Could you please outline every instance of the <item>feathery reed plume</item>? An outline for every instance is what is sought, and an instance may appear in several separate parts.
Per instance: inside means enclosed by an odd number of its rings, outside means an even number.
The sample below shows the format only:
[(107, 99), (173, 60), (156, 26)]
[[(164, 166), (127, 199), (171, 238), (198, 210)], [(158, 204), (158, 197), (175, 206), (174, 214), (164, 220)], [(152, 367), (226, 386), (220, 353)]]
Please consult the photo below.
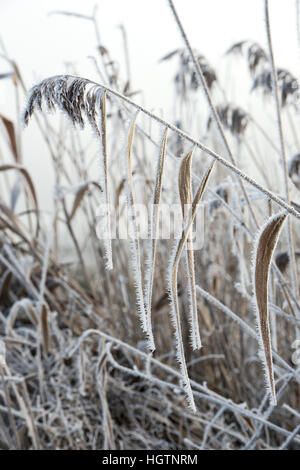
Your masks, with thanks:
[[(277, 78), (280, 95), (281, 106), (284, 107), (288, 104), (292, 104), (298, 107), (299, 99), (299, 84), (297, 79), (288, 71), (279, 67), (277, 70)], [(263, 93), (267, 95), (273, 93), (273, 85), (272, 70), (266, 69), (259, 74), (255, 77), (252, 87), (252, 90), (261, 89)]]
[[(276, 255), (275, 260), (276, 265), (281, 272), (284, 273), (285, 273), (286, 270), (289, 263), (289, 256), (287, 252), (285, 251), (283, 252), (281, 252)], [(296, 258), (298, 258), (298, 260), (300, 256), (300, 252), (296, 251), (295, 254)]]
[(281, 272), (284, 273), (289, 263), (289, 256), (287, 252), (285, 251), (283, 252), (281, 252), (276, 255), (275, 260), (276, 265)]
[(267, 221), (258, 232), (254, 249), (253, 266), (253, 290), (255, 310), (257, 317), (257, 323), (261, 345), (261, 357), (264, 365), (267, 387), (272, 399), (272, 403), (276, 406), (276, 395), (274, 379), (273, 364), (271, 346), (268, 307), (268, 286), (270, 266), (272, 258), (280, 233), (282, 227), (287, 215), (281, 212), (270, 218)]
[(299, 191), (300, 189), (300, 153), (294, 155), (290, 161), (288, 167), (288, 173), (290, 178)]
[(183, 377), (185, 390), (187, 395), (187, 399), (190, 406), (193, 411), (196, 411), (196, 409), (192, 392), (185, 359), (184, 348), (182, 338), (182, 333), (178, 297), (177, 277), (180, 257), (190, 232), (191, 227), (195, 218), (197, 210), (207, 184), (214, 165), (214, 161), (206, 171), (202, 179), (196, 194), (193, 200), (191, 214), (187, 223), (183, 229), (180, 239), (176, 242), (171, 256), (169, 272), (169, 290), (171, 309), (171, 318), (175, 329), (176, 349), (177, 358), (180, 365), (181, 372)]
[[(183, 49), (178, 49), (169, 53), (160, 59), (161, 62), (169, 60), (176, 56), (179, 58), (179, 70), (176, 74), (174, 80), (178, 92), (183, 94), (184, 97), (187, 88), (195, 91), (198, 89), (199, 85), (195, 71), (189, 54), (187, 50)], [(201, 68), (207, 85), (210, 90), (213, 86), (217, 80), (217, 76), (215, 70), (211, 66), (206, 58), (198, 52), (199, 51), (194, 50), (195, 57)]]
[(222, 202), (219, 198), (223, 199), (225, 202), (226, 203), (228, 204), (229, 200), (229, 189), (228, 184), (223, 184), (216, 188), (215, 193), (220, 197), (217, 199), (215, 199), (210, 202), (209, 206), (209, 210), (210, 214), (215, 210), (219, 208), (222, 204)]
[(101, 182), (102, 193), (107, 210), (105, 220), (107, 235), (104, 240), (106, 264), (107, 269), (112, 269), (112, 260), (111, 237), (108, 186), (107, 161), (106, 138), (106, 93), (104, 89), (88, 80), (82, 78), (67, 76), (56, 76), (42, 81), (39, 85), (33, 87), (29, 95), (28, 101), (23, 116), (24, 125), (28, 125), (29, 120), (35, 110), (42, 110), (42, 105), (44, 101), (49, 111), (54, 111), (56, 106), (70, 119), (73, 124), (84, 128), (85, 120), (89, 123), (93, 131), (100, 140), (101, 144), (101, 165), (103, 165), (103, 170), (100, 178)]
[[(224, 105), (218, 105), (216, 108), (220, 119), (225, 128), (229, 129), (232, 134), (238, 136), (243, 135), (247, 127), (250, 120), (249, 114), (239, 107), (231, 104)], [(207, 123), (207, 129), (209, 130), (213, 121), (213, 117), (210, 116)]]
[(54, 111), (56, 107), (66, 114), (73, 124), (77, 124), (82, 128), (84, 127), (85, 119), (90, 123), (93, 129), (97, 126), (97, 118), (99, 117), (100, 103), (104, 89), (86, 79), (65, 75), (51, 77), (44, 80), (32, 88), (29, 94), (28, 102), (23, 114), (23, 121), (26, 126), (34, 111), (42, 111), (42, 104), (44, 103), (49, 111)]
[(266, 53), (262, 47), (258, 43), (248, 40), (244, 40), (234, 44), (228, 49), (226, 53), (227, 55), (232, 54), (242, 54), (247, 53), (248, 67), (250, 72), (253, 77), (256, 73), (258, 69), (264, 67), (268, 62), (268, 58)]

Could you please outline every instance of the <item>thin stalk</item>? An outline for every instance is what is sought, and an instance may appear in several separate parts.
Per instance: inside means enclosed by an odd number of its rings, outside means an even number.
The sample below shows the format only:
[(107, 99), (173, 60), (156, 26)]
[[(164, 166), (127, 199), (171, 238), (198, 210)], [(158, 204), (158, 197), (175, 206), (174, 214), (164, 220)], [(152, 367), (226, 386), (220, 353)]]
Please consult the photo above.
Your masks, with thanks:
[[(200, 65), (195, 56), (182, 24), (175, 8), (174, 4), (172, 0), (168, 0), (169, 5), (181, 34), (189, 53), (193, 63), (196, 73), (197, 78), (199, 83), (202, 87), (209, 106), (210, 110), (215, 121), (219, 132), (229, 157), (232, 164), (236, 166), (236, 160), (231, 150), (230, 146), (226, 137), (225, 132), (216, 108), (213, 103), (207, 84)], [(243, 181), (239, 180), (240, 185), (251, 214), (256, 225), (258, 228), (258, 222), (252, 206), (252, 205), (245, 187)]]
[[(289, 178), (285, 144), (282, 124), (278, 84), (276, 64), (275, 63), (273, 49), (269, 13), (269, 4), (268, 0), (265, 0), (264, 4), (265, 8), (265, 13), (266, 31), (268, 43), (273, 85), (273, 89), (275, 100), (277, 119), (278, 130), (280, 143), (281, 154), (283, 171), (285, 192), (287, 203), (290, 204)], [(293, 288), (296, 298), (299, 298), (299, 293), (297, 269), (296, 262), (293, 239), (293, 234), (292, 221), (289, 217), (288, 221), (287, 234), (289, 258), (290, 258), (291, 276)]]
[(19, 436), (16, 425), (12, 410), (9, 393), (6, 384), (6, 379), (4, 373), (4, 371), (2, 365), (0, 365), (0, 370), (2, 382), (3, 387), (5, 396), (6, 404), (8, 412), (9, 419), (14, 433), (15, 439), (16, 447), (17, 451), (22, 449)]
[[(290, 214), (300, 220), (300, 212), (298, 211), (284, 200), (258, 183), (256, 181), (241, 170), (235, 165), (230, 162), (214, 151), (207, 147), (205, 145), (189, 135), (185, 132), (142, 106), (133, 101), (129, 98), (121, 93), (107, 86), (88, 80), (92, 84), (97, 85), (104, 89), (111, 94), (117, 97), (131, 105), (136, 109), (141, 111), (143, 114), (147, 115), (152, 119), (166, 127), (181, 137), (212, 157), (239, 177), (254, 187), (276, 203)], [(68, 76), (74, 78), (73, 76)]]

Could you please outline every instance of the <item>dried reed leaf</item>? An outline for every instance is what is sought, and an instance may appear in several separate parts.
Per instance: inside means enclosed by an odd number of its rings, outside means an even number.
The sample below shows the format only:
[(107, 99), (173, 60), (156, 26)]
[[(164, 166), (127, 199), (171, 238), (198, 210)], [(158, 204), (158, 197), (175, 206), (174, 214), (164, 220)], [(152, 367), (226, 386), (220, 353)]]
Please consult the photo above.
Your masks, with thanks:
[(258, 68), (262, 68), (268, 62), (268, 58), (266, 53), (262, 47), (257, 43), (248, 40), (244, 40), (234, 44), (227, 50), (226, 54), (238, 53), (243, 54), (246, 52), (248, 63), (249, 71), (253, 77), (256, 73)]
[(258, 327), (261, 344), (261, 357), (263, 361), (268, 391), (270, 392), (273, 404), (276, 405), (276, 396), (272, 356), (270, 333), (268, 307), (268, 285), (270, 266), (273, 253), (275, 249), (280, 232), (287, 215), (281, 212), (270, 218), (267, 221), (258, 233), (254, 253), (253, 276), (253, 281), (255, 308), (257, 316)]
[(43, 303), (41, 307), (40, 322), (44, 351), (46, 355), (48, 355), (50, 348), (50, 335), (49, 316), (50, 312), (47, 304)]
[(158, 215), (160, 201), (162, 188), (162, 180), (167, 140), (167, 134), (168, 130), (167, 127), (164, 131), (160, 147), (153, 193), (151, 212), (150, 229), (150, 250), (147, 262), (147, 269), (145, 287), (145, 297), (147, 320), (149, 330), (152, 330), (151, 321), (152, 297), (155, 265), (157, 241), (158, 223), (159, 222)]
[[(192, 241), (191, 230), (189, 230), (187, 238), (187, 245), (188, 247), (186, 255), (187, 259), (188, 283), (189, 299), (189, 309), (190, 335), (192, 347), (195, 350), (201, 348), (201, 343), (197, 310), (197, 303), (195, 279), (194, 256), (194, 252), (192, 246)], [(178, 182), (183, 218), (186, 221), (189, 214), (188, 208), (191, 206), (193, 197), (192, 192), (192, 182), (191, 171), (192, 157), (194, 149), (191, 149), (185, 156), (182, 161), (179, 171)]]
[(85, 194), (88, 190), (91, 185), (95, 186), (98, 189), (102, 192), (102, 188), (101, 187), (97, 182), (93, 181), (88, 181), (81, 185), (80, 186), (77, 190), (75, 197), (70, 215), (70, 220), (72, 220), (75, 215), (80, 204)]
[(18, 223), (17, 219), (15, 215), (10, 208), (5, 205), (5, 204), (1, 202), (0, 205), (0, 211), (1, 211), (5, 214), (8, 219), (10, 219), (15, 227), (18, 228)]
[(1, 114), (0, 117), (4, 125), (9, 138), (10, 146), (12, 152), (14, 156), (16, 163), (20, 162), (19, 161), (18, 149), (17, 144), (15, 129), (13, 122)]
[(27, 183), (35, 206), (37, 223), (36, 230), (36, 237), (37, 237), (39, 230), (39, 208), (38, 201), (34, 185), (30, 175), (26, 169), (22, 166), (15, 164), (2, 164), (4, 165), (0, 165), (0, 172), (8, 171), (12, 169), (19, 171), (25, 179)]
[(3, 300), (7, 295), (9, 291), (12, 279), (13, 276), (11, 271), (10, 270), (6, 270), (1, 277), (0, 282), (0, 300)]
[(188, 375), (185, 358), (180, 317), (177, 285), (178, 267), (182, 251), (187, 240), (191, 227), (196, 215), (197, 209), (202, 197), (210, 175), (214, 165), (214, 161), (206, 171), (203, 177), (199, 187), (192, 203), (192, 208), (190, 217), (187, 224), (183, 229), (181, 237), (178, 243), (176, 243), (174, 251), (171, 258), (170, 267), (169, 286), (172, 321), (175, 329), (177, 358), (180, 365), (181, 373), (183, 377), (185, 389), (187, 394), (187, 398), (189, 405), (194, 412), (196, 409)]

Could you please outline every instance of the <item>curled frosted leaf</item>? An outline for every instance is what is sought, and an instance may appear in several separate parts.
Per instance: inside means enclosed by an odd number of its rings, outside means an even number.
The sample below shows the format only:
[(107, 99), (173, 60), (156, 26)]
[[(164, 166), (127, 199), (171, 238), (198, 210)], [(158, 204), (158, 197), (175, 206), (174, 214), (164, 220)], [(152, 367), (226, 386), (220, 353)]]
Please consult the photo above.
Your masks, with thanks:
[(261, 346), (261, 357), (263, 361), (265, 372), (267, 387), (270, 393), (274, 406), (276, 403), (276, 393), (275, 389), (273, 365), (271, 345), (269, 321), (268, 302), (268, 286), (270, 267), (272, 258), (282, 226), (288, 214), (279, 213), (268, 219), (264, 226), (260, 230), (257, 235), (257, 239), (254, 252), (253, 269), (253, 284), (255, 309), (257, 316), (257, 321)]

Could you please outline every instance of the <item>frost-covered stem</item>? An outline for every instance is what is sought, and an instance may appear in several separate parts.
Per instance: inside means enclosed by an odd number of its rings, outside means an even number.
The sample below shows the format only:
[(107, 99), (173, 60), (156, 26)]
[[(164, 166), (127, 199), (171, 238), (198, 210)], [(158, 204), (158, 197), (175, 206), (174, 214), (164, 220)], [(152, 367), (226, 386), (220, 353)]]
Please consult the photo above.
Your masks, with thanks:
[[(97, 43), (98, 49), (99, 47), (99, 52), (100, 58), (105, 76), (105, 79), (108, 84), (110, 83), (109, 76), (106, 65), (104, 60), (104, 56), (101, 52), (101, 47), (102, 43), (99, 29), (96, 16), (97, 12), (97, 4), (94, 9), (93, 15), (91, 19), (92, 19), (93, 24)], [(99, 71), (102, 77), (103, 75), (102, 73), (99, 69)], [(97, 69), (98, 65), (96, 61), (95, 60)]]
[[(300, 219), (300, 212), (295, 209), (283, 199), (278, 196), (261, 185), (252, 178), (242, 171), (236, 166), (226, 159), (180, 129), (142, 106), (133, 101), (119, 92), (105, 85), (94, 82), (86, 79), (82, 79), (91, 84), (104, 89), (111, 94), (119, 98), (125, 102), (133, 106), (133, 107), (157, 122), (167, 127), (181, 137), (212, 157), (229, 170), (264, 194), (292, 215), (299, 219)], [(63, 76), (55, 76), (46, 80), (52, 80), (56, 78), (58, 79)], [(74, 76), (68, 75), (67, 78), (79, 78)]]
[(176, 356), (179, 363), (182, 374), (185, 379), (184, 383), (188, 401), (191, 408), (195, 411), (195, 406), (186, 364), (182, 336), (181, 321), (179, 308), (177, 280), (178, 274), (178, 269), (181, 255), (184, 247), (188, 239), (192, 225), (194, 221), (197, 211), (200, 202), (206, 187), (215, 162), (213, 161), (204, 174), (201, 182), (192, 203), (192, 209), (188, 221), (182, 231), (181, 235), (176, 242), (171, 255), (168, 280), (171, 311), (171, 319), (175, 330), (176, 346)]
[(52, 217), (50, 229), (46, 237), (46, 241), (44, 255), (43, 259), (41, 277), (39, 287), (40, 303), (41, 305), (43, 300), (45, 287), (47, 272), (49, 260), (50, 247), (52, 242), (53, 235), (53, 231), (54, 217)]
[[(290, 204), (289, 178), (288, 173), (288, 169), (282, 123), (281, 114), (278, 82), (276, 65), (275, 63), (273, 49), (271, 32), (269, 14), (269, 4), (268, 0), (265, 0), (264, 4), (265, 8), (265, 12), (266, 32), (267, 36), (270, 60), (272, 76), (274, 98), (276, 107), (277, 121), (280, 145), (282, 162), (284, 181), (286, 199), (288, 204)], [(292, 221), (289, 217), (287, 231), (288, 247), (290, 262), (292, 283), (294, 292), (297, 299), (299, 297), (298, 280), (296, 263), (293, 239), (292, 226)]]
[[(185, 357), (183, 341), (182, 340), (182, 331), (180, 319), (180, 315), (178, 301), (178, 292), (177, 281), (179, 258), (171, 265), (171, 271), (169, 283), (169, 292), (171, 303), (171, 317), (175, 332), (176, 344), (176, 353), (177, 359), (180, 365), (180, 369), (181, 373), (184, 378), (184, 388), (188, 398), (189, 405), (193, 411), (196, 411), (193, 395), (188, 374)], [(179, 243), (175, 245), (174, 249), (175, 257), (179, 246), (180, 241), (179, 239)], [(172, 259), (173, 262), (173, 256)]]
[[(250, 411), (242, 406), (235, 403), (219, 395), (211, 390), (206, 386), (191, 380), (191, 384), (194, 390), (194, 394), (200, 399), (205, 400), (220, 405), (226, 405), (228, 410), (249, 418), (255, 422), (253, 423), (260, 423), (277, 432), (287, 437), (291, 435), (292, 433), (269, 421), (256, 413)], [(150, 361), (154, 366), (165, 372), (169, 375), (182, 381), (182, 376), (180, 372), (154, 358), (130, 345), (122, 341), (99, 330), (93, 329), (88, 329), (80, 336), (74, 346), (65, 353), (71, 358), (85, 340), (92, 335), (99, 336), (106, 339), (116, 345), (125, 349), (133, 354)], [(163, 385), (168, 387), (174, 390), (174, 383), (167, 382), (153, 377), (149, 377), (138, 371), (131, 370), (133, 374), (141, 376), (146, 379), (158, 381)], [(125, 368), (128, 373), (131, 369)], [(182, 386), (177, 387), (183, 390)], [(119, 366), (119, 368), (124, 366)]]
[(298, 43), (299, 57), (300, 59), (300, 0), (296, 0), (296, 21), (297, 37)]
[[(285, 280), (282, 274), (274, 262), (272, 260), (272, 270), (275, 272), (281, 288), (291, 310), (295, 318), (296, 317), (295, 312), (293, 305), (298, 309), (299, 309), (297, 302)], [(207, 188), (207, 191), (214, 195), (231, 215), (236, 219), (238, 223), (245, 232), (248, 233), (251, 238), (254, 238), (254, 233), (249, 229), (245, 223), (235, 212), (217, 193), (213, 191), (209, 188)], [(136, 129), (144, 136), (154, 145), (157, 147), (160, 145), (151, 138), (148, 133), (143, 130), (139, 125), (136, 125)], [(178, 156), (175, 156), (170, 150), (166, 150), (166, 154), (172, 158), (177, 162), (178, 160)], [(192, 173), (194, 180), (199, 184), (201, 180), (196, 174)], [(275, 150), (280, 154), (279, 149)], [(124, 107), (124, 108), (128, 114), (128, 110)], [(169, 126), (166, 127), (170, 128)]]
[(224, 314), (228, 316), (233, 320), (238, 323), (241, 328), (246, 331), (248, 335), (255, 339), (257, 341), (259, 341), (258, 336), (254, 330), (242, 319), (231, 310), (212, 295), (203, 289), (198, 285), (196, 285), (196, 289), (199, 294), (219, 310), (223, 312)]
[[(196, 288), (200, 295), (217, 308), (221, 311), (239, 324), (239, 325), (245, 332), (259, 343), (259, 337), (257, 333), (242, 319), (226, 306), (221, 302), (199, 286), (200, 285), (196, 285)], [(272, 351), (273, 358), (290, 373), (291, 373), (298, 383), (300, 383), (300, 371), (295, 370), (283, 359), (274, 351)]]
[[(200, 65), (196, 58), (182, 24), (180, 19), (175, 8), (174, 4), (172, 0), (168, 0), (169, 5), (181, 34), (181, 35), (190, 55), (192, 61), (195, 69), (197, 79), (199, 83), (202, 87), (211, 112), (214, 120), (216, 124), (222, 140), (232, 164), (236, 166), (236, 160), (231, 149), (228, 141), (226, 137), (225, 132), (216, 108), (213, 103), (207, 84)], [(243, 182), (239, 180), (240, 185), (251, 214), (256, 226), (258, 226), (258, 222), (255, 214), (249, 197)]]
[(204, 450), (208, 436), (209, 432), (213, 425), (226, 410), (228, 406), (224, 405), (222, 406), (221, 406), (217, 413), (215, 415), (205, 428), (205, 429), (201, 446), (201, 450)]
[(141, 322), (142, 330), (147, 334), (148, 346), (151, 351), (155, 350), (154, 340), (151, 326), (147, 320), (147, 317), (144, 300), (143, 283), (141, 267), (141, 261), (140, 246), (136, 222), (135, 202), (134, 197), (131, 154), (136, 119), (138, 113), (136, 113), (130, 123), (127, 135), (127, 140), (124, 153), (125, 161), (126, 186), (128, 213), (128, 225), (130, 245), (132, 257), (131, 258), (136, 291), (137, 304)]
[(9, 393), (6, 384), (6, 378), (4, 374), (4, 370), (2, 364), (0, 364), (0, 371), (2, 382), (2, 387), (4, 391), (5, 401), (6, 401), (6, 405), (8, 412), (9, 419), (14, 433), (15, 439), (16, 448), (17, 450), (21, 450), (22, 449), (20, 441), (19, 434), (17, 430), (16, 424), (12, 411), (11, 403)]
[(163, 134), (160, 146), (159, 147), (159, 154), (157, 163), (156, 174), (153, 192), (151, 208), (150, 229), (149, 231), (150, 245), (147, 262), (147, 268), (145, 278), (145, 301), (147, 320), (149, 329), (152, 329), (151, 322), (152, 297), (154, 277), (156, 254), (157, 239), (159, 218), (159, 206), (161, 197), (162, 185), (162, 179), (163, 173), (167, 139), (167, 128), (165, 128)]
[(110, 203), (109, 197), (108, 176), (107, 148), (106, 135), (106, 93), (105, 90), (101, 98), (101, 118), (100, 127), (101, 149), (101, 161), (100, 163), (103, 167), (103, 176), (104, 181), (102, 184), (104, 196), (104, 202), (106, 206), (105, 215), (105, 219), (107, 234), (104, 245), (105, 250), (106, 264), (106, 268), (109, 270), (113, 269), (112, 248), (111, 226)]
[(76, 252), (80, 263), (85, 280), (88, 286), (89, 286), (95, 295), (94, 290), (88, 275), (88, 273), (85, 262), (84, 261), (81, 250), (74, 232), (71, 224), (70, 217), (67, 211), (66, 205), (64, 199), (62, 199), (62, 205), (66, 221), (67, 227), (75, 247)]
[(131, 85), (131, 71), (129, 54), (128, 41), (127, 37), (127, 33), (123, 24), (121, 24), (120, 27), (122, 33), (124, 48), (125, 62), (126, 64), (127, 78), (129, 85), (130, 87)]
[(280, 150), (274, 143), (271, 138), (264, 129), (259, 123), (257, 123), (259, 122), (252, 117), (250, 119), (255, 128), (260, 132), (262, 136), (270, 145), (273, 149), (279, 156), (281, 155)]
[(114, 90), (104, 85), (99, 85), (110, 93), (118, 97), (150, 117), (150, 118), (167, 127), (178, 135), (215, 159), (239, 177), (257, 189), (275, 202), (280, 206), (285, 209), (291, 214), (300, 220), (300, 212), (296, 210), (289, 204), (275, 194), (258, 183), (241, 170), (235, 165), (230, 162), (217, 153), (189, 135), (185, 132), (142, 106), (136, 103), (129, 98)]
[(279, 450), (284, 450), (296, 436), (299, 433), (300, 429), (300, 425), (298, 425), (291, 434), (287, 438), (284, 442), (280, 447)]
[(202, 345), (200, 335), (198, 318), (196, 293), (195, 284), (194, 252), (192, 248), (187, 247), (193, 243), (190, 234), (187, 240), (186, 255), (186, 266), (187, 272), (188, 290), (188, 294), (190, 314), (190, 320), (189, 318), (190, 326), (190, 334), (191, 342), (193, 350), (201, 349)]

